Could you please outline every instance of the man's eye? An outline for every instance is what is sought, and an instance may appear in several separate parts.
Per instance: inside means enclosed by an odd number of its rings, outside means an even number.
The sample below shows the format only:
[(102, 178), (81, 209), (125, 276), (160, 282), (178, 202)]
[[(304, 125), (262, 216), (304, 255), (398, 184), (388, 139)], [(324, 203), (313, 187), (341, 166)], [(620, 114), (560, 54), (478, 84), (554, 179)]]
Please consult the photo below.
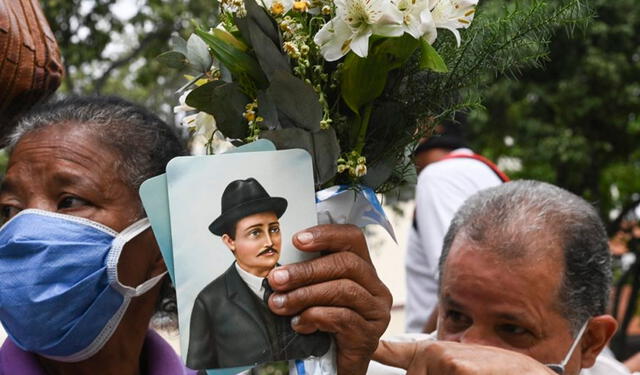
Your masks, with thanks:
[(517, 325), (511, 324), (504, 324), (499, 327), (502, 332), (512, 335), (522, 335), (528, 333), (528, 330), (524, 328)]
[(86, 200), (76, 197), (72, 196), (68, 196), (61, 199), (58, 204), (58, 209), (65, 209), (81, 207), (89, 204)]
[(273, 233), (279, 233), (280, 231), (279, 227), (274, 227), (270, 229), (270, 232)]
[(450, 310), (446, 312), (445, 318), (453, 324), (456, 325), (467, 325), (471, 323), (470, 318), (463, 314), (457, 311), (453, 310)]
[(254, 237), (258, 237), (260, 235), (260, 231), (256, 229), (255, 229), (249, 232), (250, 237), (251, 236)]

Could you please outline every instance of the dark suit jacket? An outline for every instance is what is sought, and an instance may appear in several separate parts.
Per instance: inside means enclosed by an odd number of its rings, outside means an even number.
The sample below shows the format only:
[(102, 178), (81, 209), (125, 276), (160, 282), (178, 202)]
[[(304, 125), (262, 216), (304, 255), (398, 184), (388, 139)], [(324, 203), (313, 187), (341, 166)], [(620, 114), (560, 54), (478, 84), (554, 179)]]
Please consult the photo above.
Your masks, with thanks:
[(320, 356), (328, 350), (330, 343), (329, 334), (319, 332), (309, 335), (298, 334), (291, 329), (289, 317), (280, 317), (270, 312), (267, 307), (249, 288), (237, 272), (234, 262), (226, 271), (203, 289), (195, 300), (191, 316), (189, 342), (186, 363), (190, 369), (207, 369), (233, 367), (283, 360), (305, 358), (311, 355)]

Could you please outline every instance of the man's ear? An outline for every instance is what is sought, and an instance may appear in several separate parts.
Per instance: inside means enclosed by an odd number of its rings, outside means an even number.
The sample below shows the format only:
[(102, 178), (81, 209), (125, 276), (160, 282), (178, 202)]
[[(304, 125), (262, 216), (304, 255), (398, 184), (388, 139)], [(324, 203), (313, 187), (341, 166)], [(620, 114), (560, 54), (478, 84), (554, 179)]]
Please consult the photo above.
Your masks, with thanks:
[(225, 245), (233, 252), (235, 251), (235, 242), (228, 234), (224, 234), (222, 237), (222, 240)]
[(616, 320), (610, 315), (602, 315), (591, 318), (591, 319), (582, 339), (581, 349), (582, 353), (581, 358), (581, 368), (589, 368), (593, 366), (597, 357), (604, 348), (609, 342), (616, 330), (618, 325)]

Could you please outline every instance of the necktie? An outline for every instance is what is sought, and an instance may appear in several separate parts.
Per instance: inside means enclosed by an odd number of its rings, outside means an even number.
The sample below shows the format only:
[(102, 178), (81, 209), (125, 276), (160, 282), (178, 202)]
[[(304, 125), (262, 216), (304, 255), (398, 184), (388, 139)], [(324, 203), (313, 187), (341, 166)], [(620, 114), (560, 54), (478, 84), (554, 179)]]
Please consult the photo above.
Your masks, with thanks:
[(266, 303), (264, 304), (268, 304), (268, 300), (271, 295), (274, 292), (270, 285), (269, 286), (268, 279), (266, 278), (264, 278), (262, 282), (262, 287), (264, 288), (263, 301)]

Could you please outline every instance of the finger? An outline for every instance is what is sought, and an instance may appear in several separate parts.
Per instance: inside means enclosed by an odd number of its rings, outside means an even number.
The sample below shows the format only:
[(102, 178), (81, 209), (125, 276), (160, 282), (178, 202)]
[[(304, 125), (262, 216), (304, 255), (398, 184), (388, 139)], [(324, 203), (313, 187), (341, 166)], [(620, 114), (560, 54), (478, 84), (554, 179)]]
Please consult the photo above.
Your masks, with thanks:
[(290, 316), (298, 313), (312, 306), (331, 306), (348, 308), (359, 314), (367, 320), (379, 320), (387, 317), (387, 307), (382, 300), (373, 296), (363, 287), (359, 284), (349, 279), (339, 279), (316, 284), (295, 289), (287, 293), (274, 293), (268, 301), (270, 309), (275, 313), (281, 315)]
[(371, 264), (371, 260), (365, 238), (361, 229), (354, 225), (334, 224), (327, 224), (308, 228), (294, 235), (292, 241), (295, 246), (302, 251), (352, 252)]
[(302, 312), (295, 320), (294, 330), (303, 333), (313, 332), (313, 329), (333, 333), (336, 340), (337, 354), (338, 374), (364, 374), (368, 366), (370, 356), (374, 352), (376, 343), (368, 338), (373, 337), (378, 337), (385, 326), (371, 324), (350, 309), (338, 307), (313, 307)]
[(345, 279), (351, 280), (365, 287), (372, 295), (382, 297), (386, 303), (391, 303), (392, 297), (387, 287), (379, 280), (373, 266), (355, 254), (347, 252), (329, 254), (329, 255), (300, 263), (290, 264), (279, 267), (273, 270), (268, 277), (269, 283), (274, 290), (282, 292), (305, 286), (324, 282), (332, 280)]
[(408, 370), (412, 366), (416, 353), (417, 346), (416, 342), (391, 342), (383, 340), (380, 340), (377, 348), (372, 357), (372, 359), (386, 365), (401, 368)]

